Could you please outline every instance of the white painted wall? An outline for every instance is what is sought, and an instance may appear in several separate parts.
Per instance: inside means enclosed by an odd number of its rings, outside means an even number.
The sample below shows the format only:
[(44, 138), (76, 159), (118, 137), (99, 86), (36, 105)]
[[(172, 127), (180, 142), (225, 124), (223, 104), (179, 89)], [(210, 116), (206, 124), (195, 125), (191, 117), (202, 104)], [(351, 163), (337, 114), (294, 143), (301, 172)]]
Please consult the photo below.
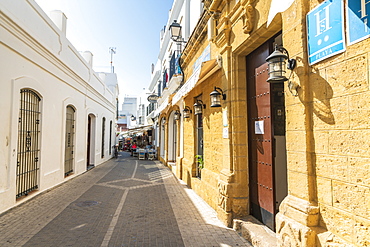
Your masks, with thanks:
[[(170, 65), (169, 64), (171, 54), (178, 49), (177, 44), (170, 39), (170, 34), (169, 27), (175, 19), (182, 27), (182, 35), (185, 41), (187, 41), (194, 30), (203, 12), (203, 5), (201, 0), (174, 0), (172, 7), (169, 13), (169, 17), (165, 29), (160, 31), (160, 46), (158, 58), (155, 64), (154, 69), (151, 75), (151, 81), (148, 87), (150, 92), (157, 95), (158, 88), (158, 84), (162, 79), (164, 68), (169, 69)], [(171, 93), (172, 95), (177, 89), (181, 82), (181, 76), (178, 77), (174, 77), (168, 82), (167, 89), (161, 92), (161, 97), (159, 98), (157, 108), (148, 118), (155, 118), (168, 104)], [(164, 143), (165, 139), (163, 133), (163, 129), (161, 123), (157, 123), (158, 120), (152, 124), (155, 126), (157, 139), (157, 147), (161, 146), (161, 151), (160, 156), (165, 157)], [(183, 156), (183, 129), (180, 127), (178, 131), (180, 131), (180, 140), (176, 140), (180, 143), (180, 156)], [(183, 102), (181, 99), (177, 104), (182, 112), (183, 106)], [(172, 150), (171, 143), (167, 146)], [(182, 44), (183, 49), (186, 44)], [(181, 125), (183, 121), (181, 117)], [(171, 159), (176, 160), (172, 156)], [(170, 141), (173, 142), (172, 138)]]
[[(92, 114), (96, 117), (95, 140), (93, 144), (95, 165), (99, 165), (111, 158), (109, 154), (109, 139), (115, 140), (115, 130), (109, 137), (111, 120), (114, 131), (116, 112), (116, 103), (118, 88), (115, 75), (105, 75), (103, 79), (91, 69), (92, 57), (90, 63), (85, 61), (84, 57), (90, 54), (82, 56), (65, 37), (65, 33), (58, 28), (33, 0), (26, 1), (20, 0), (0, 0), (0, 83), (1, 87), (0, 94), (0, 120), (1, 124), (0, 133), (0, 213), (8, 209), (40, 192), (48, 189), (68, 179), (86, 171), (87, 141), (87, 123), (88, 115)], [(16, 202), (16, 176), (19, 108), (20, 104), (20, 91), (24, 88), (30, 88), (39, 94), (41, 98), (41, 129), (39, 170), (39, 189), (34, 193)], [(64, 162), (66, 115), (66, 108), (70, 104), (76, 109), (75, 116), (75, 140), (74, 174), (68, 177), (64, 178)], [(102, 117), (106, 117), (104, 158), (101, 158)]]

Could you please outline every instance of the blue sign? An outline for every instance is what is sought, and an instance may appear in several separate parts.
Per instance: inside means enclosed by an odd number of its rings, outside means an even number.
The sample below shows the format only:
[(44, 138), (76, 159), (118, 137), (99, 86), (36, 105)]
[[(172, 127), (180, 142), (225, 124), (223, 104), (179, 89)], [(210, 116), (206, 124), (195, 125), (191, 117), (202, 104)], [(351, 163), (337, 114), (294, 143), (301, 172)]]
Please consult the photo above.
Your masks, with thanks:
[(360, 41), (369, 37), (370, 35), (370, 21), (368, 15), (370, 12), (370, 0), (347, 0), (347, 30), (349, 45), (356, 43)]
[(307, 14), (308, 49), (309, 63), (311, 65), (330, 57), (342, 52), (345, 51), (344, 26), (344, 11), (343, 0), (327, 0)]

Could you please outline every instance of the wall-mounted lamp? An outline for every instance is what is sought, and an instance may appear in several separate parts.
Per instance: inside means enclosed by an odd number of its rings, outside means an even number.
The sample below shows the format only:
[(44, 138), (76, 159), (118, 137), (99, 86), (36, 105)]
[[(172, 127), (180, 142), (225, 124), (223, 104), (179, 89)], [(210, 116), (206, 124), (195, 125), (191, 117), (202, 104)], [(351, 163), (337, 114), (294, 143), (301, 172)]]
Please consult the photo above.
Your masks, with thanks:
[(178, 59), (177, 63), (181, 72), (182, 77), (181, 78), (181, 85), (184, 81), (184, 74), (181, 63), (182, 43), (186, 43), (183, 38), (182, 35), (182, 27), (178, 22), (177, 24), (177, 20), (174, 20), (174, 21), (170, 26), (169, 28), (171, 37), (172, 40), (177, 43), (178, 55), (179, 55), (177, 59)]
[(226, 94), (224, 94), (222, 89), (217, 87), (214, 87), (214, 92), (213, 90), (210, 94), (211, 102), (211, 107), (221, 107), (221, 95), (223, 100), (226, 100)]
[(190, 113), (191, 115), (192, 111), (189, 106), (185, 106), (184, 110), (183, 111), (183, 118), (190, 118)]
[[(289, 80), (286, 76), (286, 69), (292, 70), (295, 68), (296, 64), (296, 60), (294, 59), (289, 59), (289, 53), (284, 47), (276, 45), (275, 48), (274, 52), (267, 57), (266, 60), (268, 63), (269, 77), (266, 82), (273, 83), (278, 83), (283, 82)], [(288, 64), (285, 64), (287, 60)]]
[(204, 108), (205, 110), (206, 106), (203, 102), (202, 100), (197, 100), (195, 104), (194, 105), (194, 115), (197, 115), (202, 114), (202, 109)]
[(181, 114), (177, 109), (174, 113), (174, 120), (179, 120), (181, 115)]
[(133, 115), (131, 115), (130, 119), (132, 120), (130, 121), (135, 121), (136, 119), (137, 118)]
[(169, 28), (171, 36), (171, 39), (176, 42), (185, 42), (182, 39), (182, 27), (178, 22), (177, 24), (177, 20), (174, 20), (174, 21), (170, 26)]

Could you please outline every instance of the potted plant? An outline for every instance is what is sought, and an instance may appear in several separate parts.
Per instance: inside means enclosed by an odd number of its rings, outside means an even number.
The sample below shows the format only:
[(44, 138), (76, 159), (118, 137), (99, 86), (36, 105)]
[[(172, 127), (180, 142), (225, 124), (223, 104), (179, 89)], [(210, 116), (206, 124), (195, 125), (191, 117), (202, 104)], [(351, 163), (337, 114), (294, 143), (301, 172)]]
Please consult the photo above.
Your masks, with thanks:
[(196, 155), (195, 158), (198, 165), (199, 170), (200, 169), (203, 169), (204, 167), (204, 162), (203, 155)]

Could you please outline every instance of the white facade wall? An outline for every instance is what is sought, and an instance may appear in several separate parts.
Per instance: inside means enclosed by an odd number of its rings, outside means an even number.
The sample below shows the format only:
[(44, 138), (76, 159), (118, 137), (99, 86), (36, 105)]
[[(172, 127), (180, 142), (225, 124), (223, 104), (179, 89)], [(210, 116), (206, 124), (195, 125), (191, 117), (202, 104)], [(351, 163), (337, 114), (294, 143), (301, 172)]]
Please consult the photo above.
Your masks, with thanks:
[[(91, 136), (95, 137), (91, 146), (90, 164), (98, 165), (110, 159), (110, 144), (114, 146), (115, 134), (116, 102), (118, 91), (117, 82), (114, 75), (107, 75), (102, 79), (91, 69), (92, 56), (89, 64), (75, 49), (65, 36), (65, 26), (63, 31), (59, 30), (56, 26), (33, 0), (26, 1), (20, 0), (1, 0), (0, 5), (0, 95), (1, 109), (0, 120), (1, 124), (0, 133), (0, 213), (29, 198), (87, 170), (88, 115), (93, 116), (94, 122)], [(17, 154), (18, 150), (18, 127), (21, 89), (30, 89), (37, 93), (41, 99), (40, 136), (39, 142), (40, 154), (38, 161), (39, 170), (37, 174), (38, 189), (31, 194), (16, 201)], [(66, 135), (66, 108), (70, 104), (75, 110), (73, 174), (67, 177), (64, 174), (64, 167)], [(102, 150), (102, 118), (106, 118), (105, 127), (104, 149)], [(110, 135), (110, 125), (112, 121), (112, 135)]]
[[(184, 41), (187, 41), (192, 33), (203, 11), (203, 4), (201, 0), (174, 0), (165, 29), (160, 32), (160, 46), (158, 58), (151, 76), (151, 81), (149, 87), (150, 94), (158, 94), (158, 84), (163, 82), (163, 74), (165, 68), (169, 69), (170, 65), (170, 57), (172, 53), (178, 50), (178, 46), (175, 42), (171, 40), (169, 26), (176, 20), (182, 27), (182, 34)], [(160, 96), (158, 100), (156, 110), (149, 114), (147, 118), (148, 119), (156, 118), (160, 113), (169, 103), (169, 96), (175, 92), (180, 85), (182, 80), (182, 75), (176, 75), (167, 82), (167, 87), (165, 90), (161, 89)], [(156, 136), (159, 136), (159, 128), (158, 119), (155, 120), (157, 121), (153, 124), (156, 131)], [(181, 43), (182, 50), (186, 43)], [(159, 147), (159, 140), (156, 141), (157, 147)], [(182, 107), (180, 107), (181, 113), (182, 111)], [(182, 138), (182, 132), (181, 134), (181, 140)]]
[(122, 109), (120, 112), (121, 123), (126, 124), (127, 124), (127, 128), (134, 127), (136, 123), (136, 121), (131, 121), (131, 117), (132, 115), (136, 117), (137, 115), (137, 97), (124, 97), (122, 105)]

